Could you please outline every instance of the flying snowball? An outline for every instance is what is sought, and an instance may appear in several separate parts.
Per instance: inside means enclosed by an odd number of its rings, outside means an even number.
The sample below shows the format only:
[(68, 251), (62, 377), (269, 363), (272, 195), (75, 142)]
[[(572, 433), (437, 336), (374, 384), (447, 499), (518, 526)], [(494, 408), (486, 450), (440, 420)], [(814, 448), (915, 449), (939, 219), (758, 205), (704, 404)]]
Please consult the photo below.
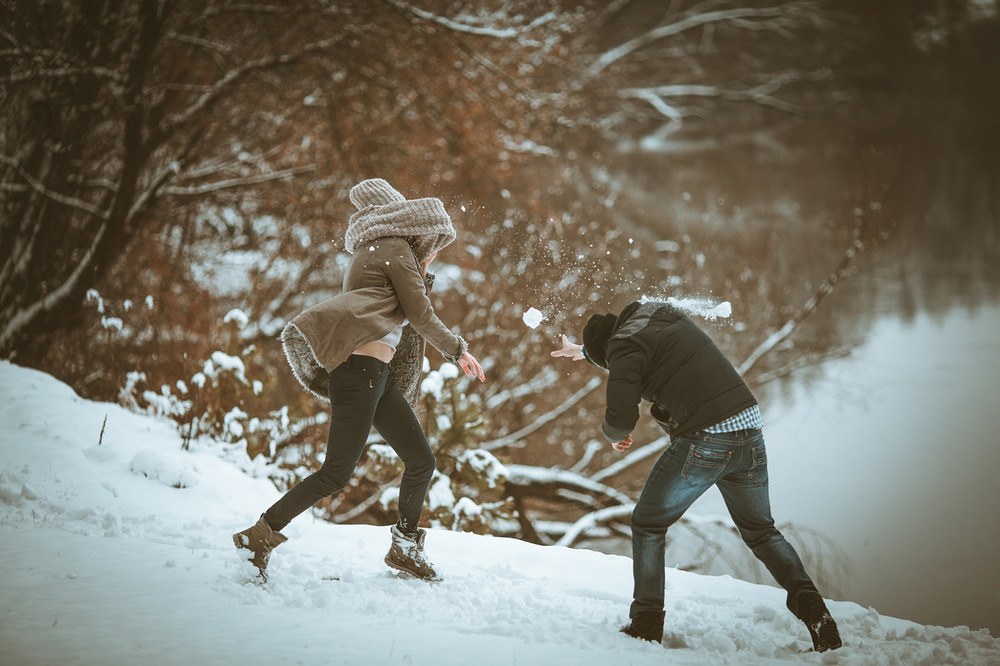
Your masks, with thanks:
[(729, 301), (725, 301), (716, 306), (712, 312), (714, 317), (723, 318), (729, 318), (732, 313), (732, 306)]
[(545, 317), (542, 312), (533, 307), (531, 307), (523, 314), (522, 319), (527, 326), (534, 329), (545, 319)]

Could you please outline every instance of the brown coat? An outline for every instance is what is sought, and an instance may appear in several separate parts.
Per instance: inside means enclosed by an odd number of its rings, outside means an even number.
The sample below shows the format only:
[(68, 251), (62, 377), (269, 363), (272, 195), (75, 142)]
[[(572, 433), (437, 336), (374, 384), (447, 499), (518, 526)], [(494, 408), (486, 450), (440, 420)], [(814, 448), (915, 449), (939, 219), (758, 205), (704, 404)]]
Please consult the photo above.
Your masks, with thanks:
[[(405, 239), (395, 237), (385, 237), (359, 247), (355, 252), (344, 278), (344, 292), (305, 310), (288, 323), (282, 333), (282, 344), (294, 374), (304, 387), (323, 399), (327, 399), (327, 375), (360, 346), (382, 338), (405, 320), (423, 338), (430, 342), (448, 360), (456, 363), (468, 347), (465, 341), (446, 327), (436, 315), (428, 295), (429, 287), (422, 276), (413, 251)], [(396, 372), (410, 383), (419, 378), (419, 367)], [(415, 385), (398, 386), (412, 403), (415, 396)], [(422, 357), (422, 348), (419, 355), (407, 354), (406, 363), (419, 363)]]

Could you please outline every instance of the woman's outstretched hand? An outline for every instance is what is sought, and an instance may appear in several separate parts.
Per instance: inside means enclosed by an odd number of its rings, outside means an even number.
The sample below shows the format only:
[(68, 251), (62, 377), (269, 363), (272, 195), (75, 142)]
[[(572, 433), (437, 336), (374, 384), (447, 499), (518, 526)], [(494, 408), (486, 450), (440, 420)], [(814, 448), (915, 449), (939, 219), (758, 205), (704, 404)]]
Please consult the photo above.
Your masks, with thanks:
[(551, 356), (556, 358), (561, 357), (567, 357), (575, 361), (583, 360), (584, 356), (582, 352), (582, 345), (576, 344), (570, 341), (565, 335), (561, 335), (562, 348), (550, 353)]
[(467, 376), (476, 376), (481, 382), (485, 382), (485, 374), (483, 368), (476, 358), (467, 351), (466, 351), (459, 360), (459, 364), (460, 366)]

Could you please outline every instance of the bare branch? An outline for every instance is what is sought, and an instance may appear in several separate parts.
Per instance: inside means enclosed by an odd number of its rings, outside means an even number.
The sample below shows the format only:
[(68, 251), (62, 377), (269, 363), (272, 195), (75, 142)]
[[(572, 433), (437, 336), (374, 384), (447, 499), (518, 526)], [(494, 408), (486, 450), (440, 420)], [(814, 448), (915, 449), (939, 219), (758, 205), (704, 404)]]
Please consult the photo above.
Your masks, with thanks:
[(860, 239), (856, 238), (850, 247), (845, 251), (838, 266), (796, 314), (780, 328), (765, 339), (737, 368), (739, 374), (744, 375), (752, 369), (763, 356), (772, 350), (791, 335), (803, 320), (813, 312), (826, 295), (832, 292), (833, 288), (847, 272), (857, 255), (864, 247)]
[(168, 135), (187, 122), (217, 99), (231, 86), (251, 73), (269, 68), (286, 65), (294, 62), (305, 55), (322, 51), (328, 48), (343, 38), (339, 36), (308, 44), (292, 53), (270, 56), (248, 61), (226, 73), (190, 106), (182, 112), (166, 120), (161, 128), (165, 135)]
[(409, 13), (423, 20), (434, 22), (453, 31), (476, 35), (507, 39), (519, 37), (539, 26), (554, 20), (556, 16), (552, 11), (535, 19), (530, 23), (521, 27), (494, 28), (490, 27), (479, 27), (453, 20), (418, 8), (401, 0), (385, 0), (383, 1), (399, 10)]
[(245, 4), (231, 4), (225, 3), (221, 5), (207, 9), (204, 14), (207, 17), (213, 17), (221, 15), (225, 12), (234, 13), (255, 13), (266, 14), (285, 15), (289, 13), (289, 8), (286, 4), (267, 5)]
[(124, 79), (118, 72), (102, 67), (91, 66), (85, 67), (76, 67), (66, 66), (61, 68), (32, 69), (18, 73), (12, 73), (6, 78), (7, 82), (13, 84), (40, 79), (66, 78), (83, 74), (91, 74), (122, 85)]
[(151, 185), (136, 197), (127, 215), (126, 219), (130, 221), (134, 219), (139, 214), (150, 206), (155, 198), (167, 181), (179, 172), (180, 166), (177, 161), (172, 161), (154, 177)]
[[(766, 338), (737, 368), (742, 376), (751, 370), (764, 355), (771, 351), (792, 334), (795, 330), (810, 314), (816, 310), (820, 302), (830, 293), (841, 279), (846, 276), (858, 254), (866, 249), (864, 239), (871, 222), (871, 215), (867, 214), (863, 216), (862, 224), (855, 229), (851, 245), (844, 252), (837, 266), (797, 313), (779, 329)], [(891, 186), (883, 194), (883, 198), (888, 196)], [(883, 208), (880, 204), (878, 210)]]
[(487, 450), (492, 450), (506, 446), (512, 445), (556, 419), (574, 406), (604, 382), (602, 376), (592, 378), (581, 388), (560, 405), (542, 416), (529, 425), (515, 432), (500, 438), (483, 443), (480, 448)]
[(666, 103), (663, 98), (676, 97), (712, 97), (738, 101), (748, 101), (774, 107), (787, 112), (796, 113), (801, 112), (801, 107), (776, 98), (770, 95), (766, 90), (779, 88), (779, 85), (762, 86), (745, 91), (733, 90), (718, 86), (700, 85), (668, 85), (649, 88), (631, 88), (620, 91), (619, 96), (626, 98), (632, 97), (646, 100), (659, 112), (673, 121), (681, 120), (687, 115), (677, 107)]
[(792, 20), (789, 16), (789, 9), (803, 5), (803, 3), (790, 3), (780, 6), (761, 8), (746, 8), (712, 11), (690, 15), (678, 21), (655, 28), (606, 52), (593, 63), (589, 69), (589, 75), (594, 76), (612, 64), (646, 45), (667, 37), (679, 34), (691, 29), (716, 23), (740, 21), (743, 28), (756, 23), (749, 19), (773, 19), (772, 24), (784, 25)]
[(629, 88), (619, 91), (619, 96), (626, 98), (637, 98), (648, 102), (659, 112), (672, 121), (680, 121), (687, 115), (679, 108), (666, 102), (665, 98), (688, 97), (711, 97), (737, 101), (751, 102), (773, 107), (791, 113), (799, 113), (803, 110), (799, 106), (774, 97), (773, 94), (785, 87), (796, 82), (821, 80), (830, 76), (830, 71), (825, 69), (812, 72), (791, 71), (772, 74), (761, 84), (745, 90), (737, 90), (721, 86), (684, 84), (667, 85), (643, 88)]
[(250, 186), (266, 182), (288, 178), (315, 171), (316, 165), (303, 165), (268, 174), (264, 174), (235, 178), (194, 186), (183, 187), (178, 185), (164, 188), (162, 193), (172, 195), (195, 196), (219, 190)]
[(206, 49), (214, 51), (227, 56), (233, 52), (233, 47), (227, 44), (211, 41), (203, 38), (172, 32), (165, 35), (165, 38), (183, 43), (199, 46)]
[(73, 208), (78, 209), (105, 221), (109, 219), (109, 212), (101, 210), (89, 203), (80, 199), (55, 192), (49, 189), (23, 169), (19, 162), (15, 159), (5, 155), (0, 155), (0, 162), (12, 167), (28, 182), (35, 191), (51, 200)]
[(41, 299), (20, 310), (5, 324), (0, 332), (0, 348), (6, 348), (12, 339), (25, 327), (38, 316), (46, 312), (52, 312), (71, 296), (85, 273), (90, 267), (108, 229), (109, 223), (105, 220), (93, 238), (90, 247), (64, 282)]

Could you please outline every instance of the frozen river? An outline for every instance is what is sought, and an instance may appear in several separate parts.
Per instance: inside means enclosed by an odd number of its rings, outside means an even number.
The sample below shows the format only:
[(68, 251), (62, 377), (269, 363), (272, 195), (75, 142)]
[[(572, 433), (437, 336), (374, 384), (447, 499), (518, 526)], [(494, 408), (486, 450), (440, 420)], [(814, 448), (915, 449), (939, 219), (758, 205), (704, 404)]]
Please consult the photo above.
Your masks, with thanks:
[[(877, 323), (867, 340), (847, 358), (827, 363), (821, 380), (797, 383), (787, 398), (764, 405), (774, 516), (779, 523), (792, 521), (821, 531), (836, 541), (850, 559), (851, 574), (837, 584), (841, 597), (876, 608), (879, 612), (931, 624), (988, 627), (994, 636), (1000, 635), (1000, 335), (1000, 306), (986, 306), (975, 310), (955, 309), (938, 318), (920, 315), (910, 322), (889, 316)], [(719, 495), (713, 490), (691, 510), (707, 514), (726, 512)]]

